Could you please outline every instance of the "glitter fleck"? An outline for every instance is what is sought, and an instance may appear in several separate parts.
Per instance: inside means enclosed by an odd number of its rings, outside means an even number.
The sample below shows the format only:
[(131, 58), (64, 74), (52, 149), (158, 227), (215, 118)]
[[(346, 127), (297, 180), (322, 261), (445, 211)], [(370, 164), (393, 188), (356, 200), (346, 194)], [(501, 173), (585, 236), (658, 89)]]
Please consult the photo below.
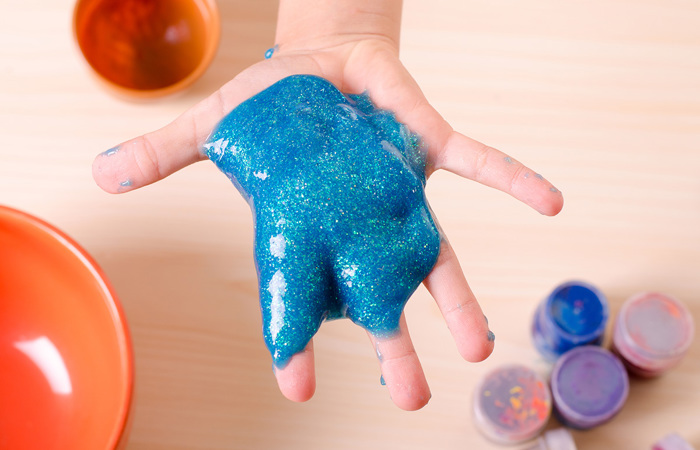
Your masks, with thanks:
[(490, 342), (494, 342), (495, 340), (495, 335), (490, 329), (487, 333), (487, 340)]
[[(396, 333), (405, 303), (434, 265), (439, 252), (441, 238), (425, 198), (425, 156), (418, 137), (396, 121), (392, 113), (377, 109), (366, 94), (346, 96), (326, 80), (315, 76), (297, 75), (282, 80), (241, 104), (222, 120), (204, 147), (208, 156), (231, 180), (251, 206), (255, 222), (255, 252), (265, 341), (276, 365), (283, 367), (292, 355), (303, 350), (324, 320), (347, 317), (377, 337)], [(259, 174), (265, 174), (265, 182), (261, 184)]]

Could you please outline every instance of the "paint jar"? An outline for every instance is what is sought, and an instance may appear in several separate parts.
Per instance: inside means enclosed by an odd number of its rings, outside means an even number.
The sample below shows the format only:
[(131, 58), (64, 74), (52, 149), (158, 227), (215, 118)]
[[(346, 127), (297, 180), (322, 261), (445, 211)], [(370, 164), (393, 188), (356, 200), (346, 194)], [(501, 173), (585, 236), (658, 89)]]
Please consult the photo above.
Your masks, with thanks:
[(640, 293), (628, 299), (623, 305), (616, 319), (613, 334), (613, 349), (621, 358), (631, 373), (645, 377), (657, 376), (678, 363), (687, 352), (692, 342), (694, 333), (694, 325), (692, 316), (686, 307), (676, 299), (660, 293)]
[(550, 381), (555, 414), (564, 425), (578, 429), (588, 429), (602, 424), (613, 418), (622, 408), (628, 396), (629, 390), (629, 379), (623, 363), (611, 352), (598, 346), (581, 346), (573, 349), (563, 355), (554, 366)]
[(575, 347), (585, 345), (601, 345), (609, 311), (607, 299), (597, 288), (590, 284), (578, 281), (569, 281), (556, 287), (538, 307), (533, 320), (532, 329), (532, 337), (536, 348), (547, 360), (554, 361), (565, 352)]
[(570, 432), (565, 428), (558, 428), (547, 432), (542, 436), (539, 437), (533, 446), (527, 448), (526, 450), (577, 450), (575, 442)]
[(677, 433), (670, 433), (658, 441), (653, 445), (652, 450), (694, 450), (693, 446)]
[(133, 99), (160, 97), (182, 90), (201, 76), (212, 61), (218, 45), (220, 30), (219, 12), (215, 0), (78, 0), (74, 10), (73, 22), (74, 36), (80, 50), (97, 77), (112, 93)]
[(546, 381), (534, 371), (524, 366), (518, 365), (509, 365), (494, 370), (486, 375), (476, 388), (473, 400), (473, 415), (476, 427), (489, 439), (500, 444), (517, 444), (534, 438), (543, 430), (551, 414), (551, 396)]

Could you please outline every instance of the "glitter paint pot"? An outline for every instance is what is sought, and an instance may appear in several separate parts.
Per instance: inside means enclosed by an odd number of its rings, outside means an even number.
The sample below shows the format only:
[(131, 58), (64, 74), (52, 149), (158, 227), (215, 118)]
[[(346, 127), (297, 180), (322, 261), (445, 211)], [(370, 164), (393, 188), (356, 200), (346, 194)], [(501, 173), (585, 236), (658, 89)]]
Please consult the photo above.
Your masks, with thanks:
[(622, 408), (628, 396), (629, 390), (629, 381), (627, 373), (622, 363), (612, 352), (597, 346), (582, 346), (569, 351), (558, 360), (553, 369), (550, 381), (555, 414), (564, 425), (579, 429), (588, 429), (602, 424), (613, 418)]
[(539, 352), (548, 360), (554, 361), (565, 352), (575, 347), (585, 345), (601, 345), (608, 316), (608, 303), (604, 295), (595, 287), (590, 284), (578, 281), (570, 281), (557, 286), (543, 302), (538, 307), (533, 320), (532, 329), (532, 335), (534, 343)]
[(220, 30), (220, 18), (215, 0), (78, 0), (75, 7), (73, 21), (74, 35), (80, 50), (98, 78), (113, 93), (133, 99), (160, 97), (182, 90), (201, 76), (212, 61), (218, 45)]
[(476, 388), (473, 401), (473, 415), (475, 424), (485, 436), (496, 443), (505, 444), (516, 444), (532, 439), (538, 435), (546, 425), (551, 413), (551, 396), (545, 380), (532, 370), (524, 366), (518, 365), (509, 365), (495, 370), (486, 375)]
[(621, 358), (631, 373), (645, 377), (657, 376), (677, 364), (687, 352), (692, 342), (694, 333), (693, 317), (684, 305), (672, 297), (658, 293), (640, 293), (630, 298), (624, 303), (616, 320), (613, 335), (613, 349)]

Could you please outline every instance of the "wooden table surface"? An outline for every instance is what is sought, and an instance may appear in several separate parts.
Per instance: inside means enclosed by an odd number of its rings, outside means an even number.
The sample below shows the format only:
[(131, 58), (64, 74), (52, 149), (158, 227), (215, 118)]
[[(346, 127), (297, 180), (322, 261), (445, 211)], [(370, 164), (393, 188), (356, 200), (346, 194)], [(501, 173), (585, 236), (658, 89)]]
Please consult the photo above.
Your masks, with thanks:
[[(396, 409), (379, 380), (379, 366), (365, 333), (347, 320), (324, 324), (315, 341), (318, 384), (316, 396), (306, 404), (289, 403), (278, 391), (262, 339), (252, 247), (252, 220), (246, 203), (211, 163), (201, 162), (145, 189), (118, 196), (103, 193), (91, 180), (93, 156), (124, 140), (162, 126), (256, 60), (273, 44), (277, 2), (266, 0), (220, 0), (223, 42), (209, 71), (183, 96), (142, 104), (125, 102), (109, 95), (95, 83), (74, 44), (71, 31), (72, 0), (0, 0), (0, 203), (40, 216), (67, 232), (94, 256), (113, 283), (126, 311), (133, 339), (137, 379), (130, 449), (386, 449), (496, 449), (472, 425), (470, 404), (473, 387), (485, 372), (504, 363), (522, 362), (544, 373), (549, 369), (532, 346), (528, 332), (534, 308), (556, 284), (575, 277), (596, 284), (609, 298), (613, 315), (628, 296), (646, 290), (664, 291), (684, 301), (700, 323), (700, 3), (688, 0), (496, 1), (472, 0), (405, 1), (401, 57), (436, 108), (463, 133), (501, 149), (539, 171), (565, 193), (565, 210), (555, 218), (541, 216), (508, 196), (447, 173), (435, 173), (428, 185), (428, 197), (497, 336), (495, 353), (485, 363), (473, 364), (461, 360), (438, 310), (423, 287), (407, 305), (407, 320), (434, 397), (424, 409), (410, 413)], [(700, 448), (700, 346), (696, 341), (682, 365), (656, 380), (632, 381), (629, 401), (612, 423), (573, 435), (580, 449), (645, 449), (664, 434), (675, 430)]]

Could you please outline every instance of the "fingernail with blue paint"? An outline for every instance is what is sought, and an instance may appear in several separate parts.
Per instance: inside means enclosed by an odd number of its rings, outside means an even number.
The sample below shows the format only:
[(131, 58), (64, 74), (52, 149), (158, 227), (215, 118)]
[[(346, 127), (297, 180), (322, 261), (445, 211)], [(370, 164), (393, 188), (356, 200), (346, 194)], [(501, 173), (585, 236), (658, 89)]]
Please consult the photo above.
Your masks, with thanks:
[(490, 330), (488, 330), (487, 335), (487, 340), (490, 342), (494, 342), (495, 340), (495, 334)]
[(116, 154), (119, 150), (120, 146), (115, 146), (106, 151), (101, 153), (101, 155), (106, 156), (112, 156)]

